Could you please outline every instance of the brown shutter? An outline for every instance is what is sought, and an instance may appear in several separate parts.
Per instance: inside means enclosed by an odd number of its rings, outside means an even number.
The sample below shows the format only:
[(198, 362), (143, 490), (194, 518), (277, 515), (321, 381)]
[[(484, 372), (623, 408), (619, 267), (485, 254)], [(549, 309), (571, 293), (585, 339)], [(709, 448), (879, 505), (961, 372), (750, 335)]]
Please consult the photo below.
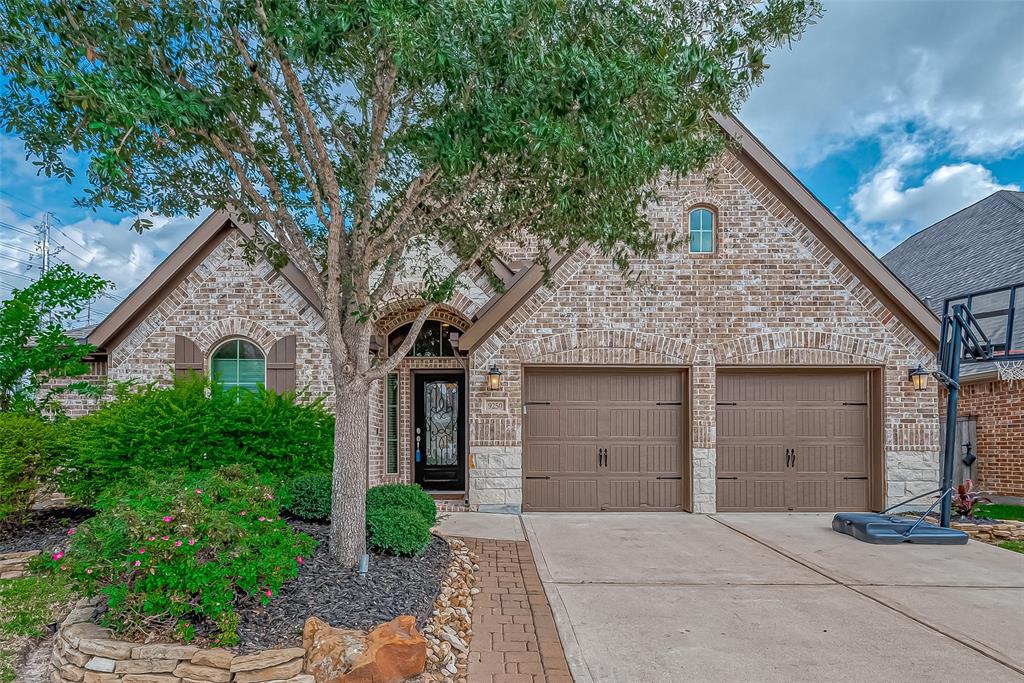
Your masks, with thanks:
[(186, 376), (192, 372), (203, 374), (204, 368), (203, 357), (199, 348), (194, 341), (186, 337), (179, 335), (175, 335), (175, 349), (174, 364), (175, 376), (180, 377)]
[(296, 382), (295, 368), (296, 358), (296, 335), (291, 335), (280, 339), (275, 343), (268, 354), (266, 372), (266, 389), (280, 393), (284, 393), (294, 391)]

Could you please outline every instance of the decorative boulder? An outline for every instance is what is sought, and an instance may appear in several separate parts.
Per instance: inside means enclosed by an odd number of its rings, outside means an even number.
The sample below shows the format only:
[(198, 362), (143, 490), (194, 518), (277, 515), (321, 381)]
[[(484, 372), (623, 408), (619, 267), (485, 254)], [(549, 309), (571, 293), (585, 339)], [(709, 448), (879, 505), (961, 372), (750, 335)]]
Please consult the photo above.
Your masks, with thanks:
[(365, 633), (359, 630), (335, 628), (315, 617), (309, 618), (304, 625), (303, 644), (306, 654), (305, 671), (314, 677), (316, 683), (398, 683), (423, 672), (426, 661), (426, 641), (416, 628), (415, 618), (409, 615), (402, 615)]

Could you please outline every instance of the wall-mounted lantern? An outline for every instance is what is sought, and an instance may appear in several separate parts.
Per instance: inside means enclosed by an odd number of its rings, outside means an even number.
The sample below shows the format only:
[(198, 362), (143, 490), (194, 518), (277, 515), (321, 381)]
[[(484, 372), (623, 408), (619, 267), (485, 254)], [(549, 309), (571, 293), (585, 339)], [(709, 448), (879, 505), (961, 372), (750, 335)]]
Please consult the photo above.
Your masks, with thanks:
[(502, 373), (496, 365), (492, 365), (488, 371), (487, 375), (488, 389), (495, 392), (501, 388), (501, 381)]
[(909, 371), (908, 375), (914, 387), (915, 391), (923, 391), (928, 389), (930, 373), (919, 363), (915, 369)]

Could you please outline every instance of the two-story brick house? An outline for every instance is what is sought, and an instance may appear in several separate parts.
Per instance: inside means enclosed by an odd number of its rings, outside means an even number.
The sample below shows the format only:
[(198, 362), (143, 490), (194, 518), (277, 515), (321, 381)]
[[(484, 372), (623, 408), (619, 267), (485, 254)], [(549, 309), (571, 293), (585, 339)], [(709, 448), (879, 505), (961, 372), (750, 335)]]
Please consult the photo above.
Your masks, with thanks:
[[(938, 474), (938, 407), (935, 392), (914, 392), (907, 370), (934, 361), (938, 320), (737, 121), (720, 120), (738, 144), (706, 172), (680, 180), (664, 179), (660, 201), (648, 209), (655, 231), (686, 237), (686, 247), (637, 264), (643, 282), (629, 287), (609, 259), (589, 248), (553, 257), (551, 278), (525, 254), (509, 248), (494, 268), (506, 283), (502, 293), (473, 278), (435, 315), (397, 370), (370, 393), (370, 482), (417, 481), (481, 510), (806, 510), (871, 509), (935, 487)], [(148, 379), (191, 370), (217, 373), (223, 381), (331, 394), (331, 378), (318, 302), (296, 269), (247, 264), (240, 242), (248, 227), (215, 213), (88, 337), (100, 350), (96, 366), (110, 377)], [(376, 323), (380, 355), (399, 344), (412, 316), (400, 293)]]

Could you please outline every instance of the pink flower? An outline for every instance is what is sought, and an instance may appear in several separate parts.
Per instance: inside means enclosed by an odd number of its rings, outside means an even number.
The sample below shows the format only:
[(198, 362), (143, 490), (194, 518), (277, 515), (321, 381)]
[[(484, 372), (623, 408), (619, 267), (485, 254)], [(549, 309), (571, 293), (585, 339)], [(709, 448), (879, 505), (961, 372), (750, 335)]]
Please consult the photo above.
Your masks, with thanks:
[(145, 549), (144, 548), (140, 548), (138, 552), (140, 553), (138, 554), (143, 554), (145, 553)]
[(175, 541), (175, 547), (181, 547), (182, 545), (182, 541), (178, 540), (179, 541)]
[(273, 595), (273, 591), (269, 589), (265, 591), (265, 595), (268, 597), (272, 597)]
[(268, 500), (274, 500), (274, 496), (271, 493), (267, 492), (269, 493), (265, 493), (265, 498)]
[(63, 551), (58, 551), (54, 553), (52, 557), (54, 561), (58, 561), (62, 559), (64, 555)]
[(72, 536), (75, 535), (76, 531), (76, 528), (72, 527), (71, 529), (70, 527), (67, 533), (68, 536)]
[(303, 557), (300, 555), (296, 558), (298, 565), (302, 565), (304, 562)]
[(191, 546), (195, 545), (196, 540), (194, 538), (190, 538), (187, 543)]
[(239, 516), (245, 516), (246, 514), (246, 510), (245, 512), (244, 510), (239, 512)]
[(87, 568), (85, 571), (86, 574), (92, 574), (93, 572), (94, 571), (90, 568)]
[(61, 571), (65, 571), (66, 570), (66, 566), (65, 565), (61, 565), (60, 568)]
[(263, 522), (267, 521), (266, 520), (266, 517), (262, 516), (258, 518), (258, 521)]
[(163, 519), (164, 522), (170, 522), (174, 520), (173, 516), (164, 516)]
[(195, 488), (195, 493), (196, 495), (200, 495), (204, 492), (202, 490), (197, 488), (196, 490)]
[(148, 540), (151, 541), (151, 542), (156, 540), (156, 537), (154, 536), (150, 536), (149, 535)]
[(163, 538), (161, 539), (165, 541), (169, 540), (169, 536), (165, 535), (160, 538)]
[(138, 560), (137, 559), (134, 563), (135, 568), (136, 567), (139, 567), (141, 564), (142, 563)]

